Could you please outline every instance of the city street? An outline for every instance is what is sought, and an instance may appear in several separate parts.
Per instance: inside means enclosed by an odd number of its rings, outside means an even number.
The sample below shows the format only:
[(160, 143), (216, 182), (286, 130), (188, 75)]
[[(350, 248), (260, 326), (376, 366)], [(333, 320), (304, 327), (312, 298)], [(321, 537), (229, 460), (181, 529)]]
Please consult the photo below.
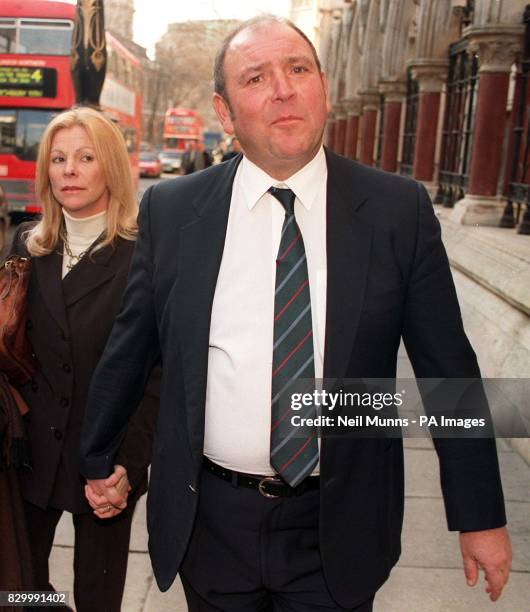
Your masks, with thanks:
[[(173, 178), (178, 175), (166, 174), (162, 174), (161, 178), (140, 178), (139, 182), (138, 197), (139, 202), (141, 198), (146, 189), (151, 185), (156, 183), (162, 180), (165, 180)], [(10, 245), (17, 226), (18, 225), (12, 223), (7, 233), (6, 245)]]
[[(530, 3), (514, 0), (266, 0), (209, 0), (169, 3), (161, 0), (0, 0), (0, 261), (28, 240), (29, 290), (16, 281), (17, 261), (4, 264), (4, 379), (0, 429), (0, 592), (34, 588), (66, 593), (68, 611), (189, 612), (182, 582), (189, 578), (190, 609), (262, 608), (311, 610), (355, 605), (379, 612), (530, 612)], [(105, 477), (114, 464), (119, 497), (85, 485), (85, 477)], [(149, 553), (165, 588), (178, 565), (182, 572), (164, 594), (158, 589)], [(358, 377), (371, 375), (376, 393), (357, 393)], [(129, 478), (134, 501), (117, 521)], [(17, 380), (13, 367), (30, 359), (36, 366)], [(23, 221), (37, 223), (45, 201), (44, 222), (26, 233)], [(135, 219), (144, 196), (140, 239)], [(314, 394), (298, 393), (300, 384), (314, 386)], [(17, 339), (10, 338), (9, 320), (15, 321)], [(150, 491), (138, 498), (150, 476)]]
[[(484, 592), (484, 582), (481, 576), (475, 589), (466, 586), (456, 533), (447, 531), (444, 509), (440, 489), (438, 463), (431, 440), (417, 438), (405, 440), (406, 501), (402, 542), (403, 550), (400, 561), (375, 599), (374, 612), (468, 612), (472, 610), (491, 610), (495, 612), (528, 612), (528, 594), (530, 590), (530, 533), (527, 520), (530, 515), (530, 470), (522, 458), (503, 440), (498, 440), (498, 449), (514, 556), (510, 580), (500, 600), (493, 605)], [(147, 550), (146, 513), (146, 495), (138, 503), (133, 524), (128, 571), (122, 608), (123, 612), (187, 612), (187, 607), (179, 577), (165, 594), (160, 592), (153, 577)], [(73, 532), (71, 517), (66, 513), (59, 523), (51, 558), (51, 580), (56, 589), (72, 592)], [(398, 377), (412, 376), (410, 363), (402, 350), (398, 362)]]
[[(403, 538), (403, 551), (400, 562), (376, 598), (374, 608), (375, 612), (466, 612), (470, 609), (493, 607), (483, 591), (483, 581), (472, 590), (465, 585), (456, 535), (447, 531), (440, 489), (436, 454), (429, 440), (410, 439), (405, 441), (406, 478), (406, 505)], [(514, 559), (510, 581), (501, 600), (495, 604), (495, 612), (526, 612), (530, 587), (530, 533), (528, 529), (528, 517), (530, 513), (530, 471), (521, 456), (504, 440), (498, 440), (498, 446), (510, 528), (513, 541)], [(122, 609), (126, 612), (186, 612), (187, 608), (179, 578), (167, 593), (160, 593), (153, 576), (147, 550), (145, 495), (138, 504), (133, 524), (127, 579)], [(57, 590), (67, 590), (71, 595), (73, 587), (73, 529), (70, 515), (65, 513), (58, 526), (51, 559), (51, 580)], [(402, 377), (413, 376), (406, 354), (402, 349), (398, 364), (398, 375)], [(139, 184), (138, 199), (151, 184), (177, 176), (166, 174), (159, 179), (142, 178)], [(469, 289), (459, 273), (454, 272), (459, 298), (463, 302)], [(472, 320), (463, 310), (466, 325), (470, 325)], [(478, 349), (479, 362), (487, 356)]]

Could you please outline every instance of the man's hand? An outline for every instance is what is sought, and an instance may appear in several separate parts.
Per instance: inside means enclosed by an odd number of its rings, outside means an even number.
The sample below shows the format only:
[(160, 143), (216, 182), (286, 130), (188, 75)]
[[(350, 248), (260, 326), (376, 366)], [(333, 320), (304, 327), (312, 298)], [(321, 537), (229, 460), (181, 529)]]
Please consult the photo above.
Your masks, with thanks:
[(509, 536), (506, 527), (479, 531), (460, 533), (460, 546), (463, 558), (465, 575), (469, 586), (473, 586), (477, 583), (479, 566), (484, 570), (487, 583), (486, 589), (491, 601), (495, 601), (500, 597), (503, 588), (508, 580), (512, 557), (511, 545)]
[(85, 494), (90, 505), (93, 509), (95, 515), (99, 518), (111, 518), (119, 514), (127, 505), (127, 500), (128, 494), (131, 489), (127, 475), (126, 469), (120, 465), (115, 465), (115, 470), (107, 479), (100, 479), (88, 480), (85, 489)]

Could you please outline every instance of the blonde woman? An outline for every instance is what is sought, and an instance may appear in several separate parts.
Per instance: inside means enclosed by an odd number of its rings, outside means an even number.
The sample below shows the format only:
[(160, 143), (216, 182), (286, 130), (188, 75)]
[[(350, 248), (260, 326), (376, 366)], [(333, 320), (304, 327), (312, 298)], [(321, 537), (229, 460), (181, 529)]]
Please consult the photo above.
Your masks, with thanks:
[[(144, 398), (127, 429), (110, 485), (116, 504), (103, 503), (93, 512), (85, 498), (84, 483), (78, 468), (79, 441), (89, 383), (120, 307), (134, 245), (137, 209), (126, 148), (120, 130), (99, 112), (89, 108), (77, 108), (62, 113), (53, 119), (43, 135), (37, 160), (36, 189), (43, 206), (42, 218), (37, 223), (21, 224), (15, 236), (12, 253), (32, 256), (33, 264), (28, 299), (28, 334), (39, 365), (38, 373), (31, 382), (20, 390), (30, 409), (28, 431), (32, 454), (32, 470), (20, 475), (33, 559), (36, 590), (52, 590), (48, 573), (48, 560), (57, 523), (64, 511), (72, 513), (75, 532), (74, 567), (74, 595), (77, 611), (120, 611), (126, 571), (130, 530), (135, 501), (146, 489), (146, 469), (150, 459), (152, 429), (158, 404), (154, 397)], [(127, 504), (124, 500), (131, 485), (132, 491)]]

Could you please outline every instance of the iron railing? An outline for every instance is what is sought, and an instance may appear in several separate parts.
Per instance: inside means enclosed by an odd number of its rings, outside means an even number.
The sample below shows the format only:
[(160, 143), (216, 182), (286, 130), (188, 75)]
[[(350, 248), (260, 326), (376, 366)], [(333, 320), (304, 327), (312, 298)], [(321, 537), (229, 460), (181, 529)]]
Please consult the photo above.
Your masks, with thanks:
[(463, 198), (468, 184), (474, 122), (476, 109), (478, 76), (478, 56), (474, 53), (468, 53), (468, 41), (463, 39), (449, 46), (449, 68), (446, 93), (446, 102), (442, 136), (442, 142), (438, 183), (438, 190), (434, 202), (451, 208), (457, 200)]
[(412, 176), (413, 170), (414, 156), (419, 100), (419, 89), (418, 82), (413, 78), (410, 67), (407, 72), (406, 110), (403, 137), (403, 144), (401, 160), (399, 171), (401, 175)]
[(530, 116), (529, 109), (530, 41), (530, 5), (527, 5), (522, 19), (526, 26), (523, 51), (516, 83), (513, 112), (515, 116), (512, 139), (512, 159), (507, 194), (507, 203), (500, 222), (500, 227), (507, 228), (513, 228), (519, 225), (517, 233), (530, 235)]

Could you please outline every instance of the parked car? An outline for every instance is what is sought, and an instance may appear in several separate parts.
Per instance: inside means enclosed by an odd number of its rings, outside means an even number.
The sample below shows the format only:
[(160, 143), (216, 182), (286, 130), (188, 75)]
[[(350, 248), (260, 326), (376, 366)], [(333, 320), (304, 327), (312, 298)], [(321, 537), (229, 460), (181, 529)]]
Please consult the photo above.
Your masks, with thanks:
[(0, 183), (0, 251), (2, 251), (5, 246), (7, 236), (7, 232), (9, 225), (10, 218), (8, 212), (8, 205), (7, 198), (4, 189)]
[(139, 157), (139, 164), (140, 176), (147, 177), (159, 177), (162, 169), (162, 165), (157, 155), (153, 152), (141, 151)]
[(176, 172), (180, 172), (185, 151), (161, 151), (159, 154), (159, 158), (162, 165), (162, 171), (171, 173)]

